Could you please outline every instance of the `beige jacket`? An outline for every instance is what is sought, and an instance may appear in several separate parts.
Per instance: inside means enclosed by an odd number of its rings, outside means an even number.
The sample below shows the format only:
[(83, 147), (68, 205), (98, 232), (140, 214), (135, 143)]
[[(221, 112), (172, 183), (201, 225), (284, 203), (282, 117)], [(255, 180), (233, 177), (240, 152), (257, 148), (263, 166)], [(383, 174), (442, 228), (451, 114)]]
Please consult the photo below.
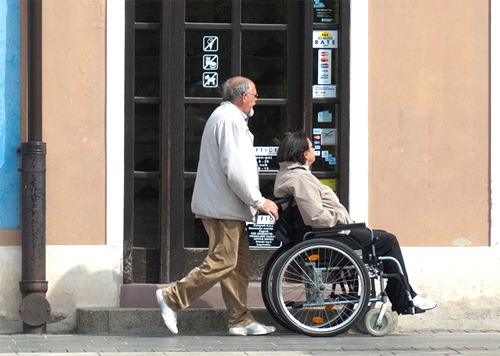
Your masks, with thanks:
[(277, 197), (282, 197), (286, 195), (293, 195), (305, 224), (315, 228), (323, 228), (332, 227), (339, 223), (342, 224), (354, 223), (345, 207), (340, 202), (333, 190), (320, 182), (311, 172), (307, 167), (297, 162), (281, 162), (280, 169), (277, 175), (274, 187), (274, 195)]

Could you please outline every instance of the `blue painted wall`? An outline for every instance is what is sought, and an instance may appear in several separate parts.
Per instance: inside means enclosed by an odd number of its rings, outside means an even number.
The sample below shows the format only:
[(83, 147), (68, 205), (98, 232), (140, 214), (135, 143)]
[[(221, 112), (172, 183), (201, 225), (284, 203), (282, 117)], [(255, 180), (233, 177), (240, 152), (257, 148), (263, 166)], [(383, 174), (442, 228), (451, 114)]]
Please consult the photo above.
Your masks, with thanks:
[(21, 175), (17, 169), (21, 166), (19, 149), (21, 144), (20, 139), (20, 0), (0, 0), (0, 229), (20, 229), (20, 183)]

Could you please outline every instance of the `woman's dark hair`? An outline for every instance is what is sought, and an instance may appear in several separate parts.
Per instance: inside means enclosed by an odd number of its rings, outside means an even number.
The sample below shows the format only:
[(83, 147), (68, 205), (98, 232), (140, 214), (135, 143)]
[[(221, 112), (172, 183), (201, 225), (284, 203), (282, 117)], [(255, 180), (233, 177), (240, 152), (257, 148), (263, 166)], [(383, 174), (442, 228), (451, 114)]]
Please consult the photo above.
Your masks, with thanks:
[(299, 130), (294, 132), (287, 135), (283, 140), (279, 146), (277, 154), (277, 158), (280, 163), (285, 161), (298, 162), (301, 164), (305, 164), (306, 161), (303, 153), (309, 149), (309, 144), (307, 140), (307, 136), (303, 130)]

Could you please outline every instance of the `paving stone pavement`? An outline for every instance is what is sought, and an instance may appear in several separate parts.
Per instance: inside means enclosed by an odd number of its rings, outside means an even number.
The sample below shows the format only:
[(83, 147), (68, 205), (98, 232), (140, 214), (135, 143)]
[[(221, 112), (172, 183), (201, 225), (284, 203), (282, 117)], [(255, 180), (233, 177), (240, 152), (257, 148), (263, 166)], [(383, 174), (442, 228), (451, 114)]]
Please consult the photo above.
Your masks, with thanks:
[(356, 356), (360, 355), (381, 356), (416, 356), (437, 355), (500, 356), (500, 330), (466, 331), (433, 330), (392, 333), (383, 337), (375, 337), (359, 334), (345, 334), (328, 338), (316, 338), (295, 334), (276, 334), (254, 337), (232, 337), (224, 334), (182, 335), (110, 335), (106, 334), (92, 335), (64, 334), (25, 335), (21, 334), (0, 335), (0, 355), (17, 355), (24, 356), (36, 354), (37, 356), (48, 355), (54, 356), (61, 355), (110, 356), (156, 356), (160, 355), (181, 356), (191, 355), (204, 356), (328, 356), (343, 355)]

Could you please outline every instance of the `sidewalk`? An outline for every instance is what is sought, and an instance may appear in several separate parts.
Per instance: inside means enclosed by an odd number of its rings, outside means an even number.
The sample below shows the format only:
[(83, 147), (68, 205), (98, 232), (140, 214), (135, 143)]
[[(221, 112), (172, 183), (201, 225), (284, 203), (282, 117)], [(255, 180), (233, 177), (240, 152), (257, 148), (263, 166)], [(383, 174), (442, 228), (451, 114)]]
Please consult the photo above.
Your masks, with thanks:
[(390, 334), (379, 338), (358, 334), (345, 334), (330, 338), (314, 338), (296, 334), (276, 334), (254, 337), (231, 337), (226, 334), (176, 335), (167, 334), (163, 335), (76, 335), (70, 334), (56, 335), (52, 334), (38, 335), (0, 335), (0, 355), (49, 355), (60, 354), (71, 355), (84, 353), (89, 356), (121, 356), (132, 355), (136, 356), (159, 355), (184, 356), (188, 355), (202, 356), (266, 356), (321, 356), (344, 355), (354, 356), (363, 355), (367, 356), (388, 355), (400, 356), (445, 355), (500, 356), (500, 330), (482, 331), (458, 331), (436, 330), (421, 332), (403, 332)]

